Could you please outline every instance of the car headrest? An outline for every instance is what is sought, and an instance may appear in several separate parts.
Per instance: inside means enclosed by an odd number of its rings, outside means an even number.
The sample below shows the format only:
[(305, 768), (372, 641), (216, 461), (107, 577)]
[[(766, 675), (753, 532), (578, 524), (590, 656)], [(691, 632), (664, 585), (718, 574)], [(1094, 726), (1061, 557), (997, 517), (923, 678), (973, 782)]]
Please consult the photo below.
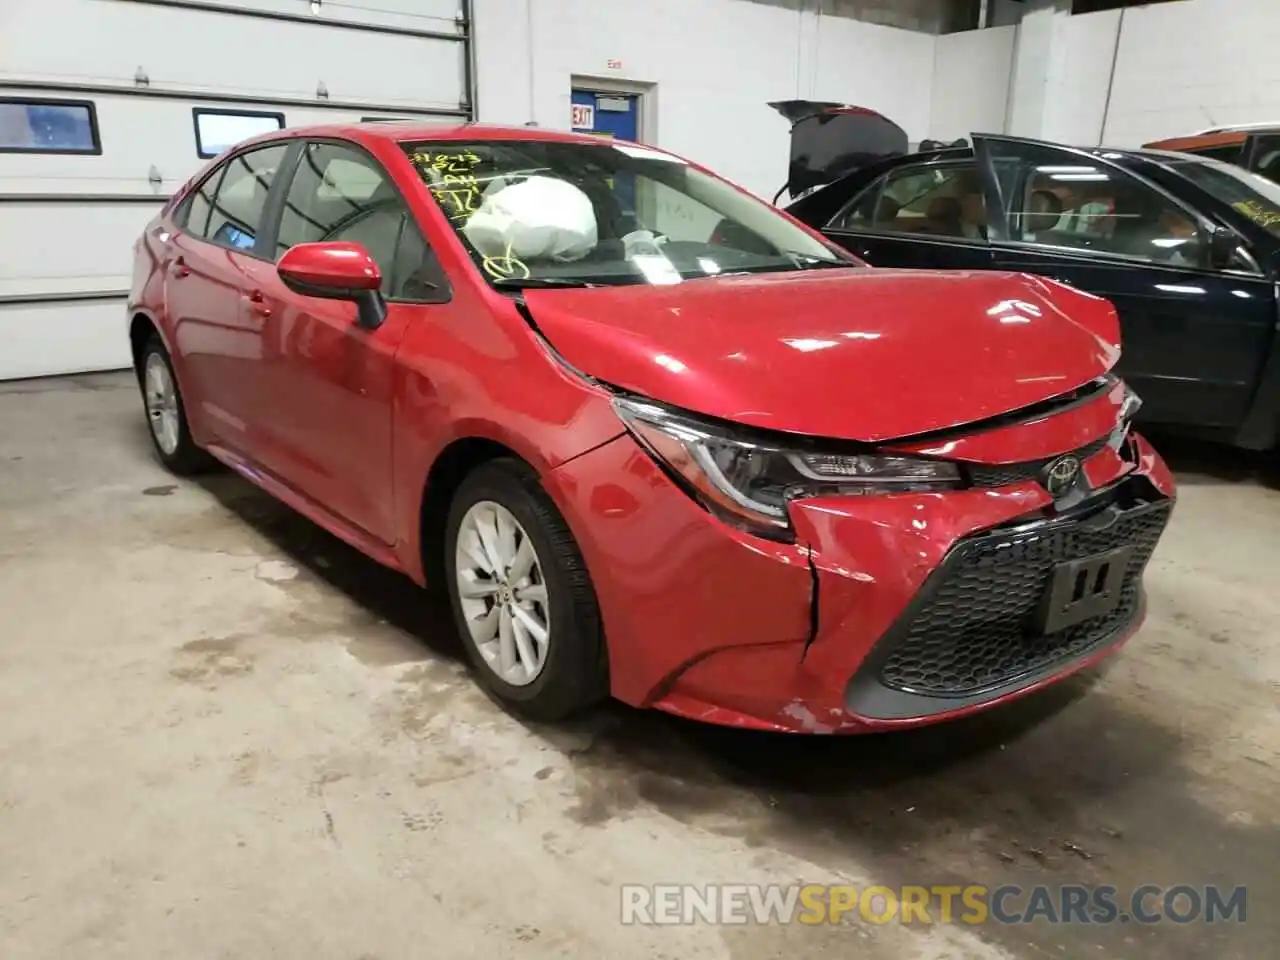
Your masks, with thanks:
[(877, 203), (875, 209), (874, 222), (881, 223), (896, 220), (901, 209), (901, 204), (892, 198), (887, 196), (882, 196)]
[(926, 211), (926, 216), (928, 220), (950, 223), (962, 221), (963, 209), (958, 199), (951, 197), (936, 197), (930, 201)]
[(1052, 230), (1060, 220), (1064, 209), (1061, 199), (1053, 192), (1046, 190), (1034, 190), (1028, 197), (1028, 209), (1023, 218), (1024, 232), (1037, 233)]

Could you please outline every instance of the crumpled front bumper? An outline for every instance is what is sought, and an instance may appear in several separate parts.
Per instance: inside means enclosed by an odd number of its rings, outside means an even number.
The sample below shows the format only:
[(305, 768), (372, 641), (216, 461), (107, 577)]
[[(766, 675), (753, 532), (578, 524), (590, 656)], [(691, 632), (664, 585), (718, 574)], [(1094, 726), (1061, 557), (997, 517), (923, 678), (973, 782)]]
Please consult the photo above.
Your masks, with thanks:
[[(1054, 502), (1037, 482), (997, 488), (874, 497), (829, 497), (798, 501), (791, 505), (796, 544), (771, 543), (736, 530), (711, 517), (674, 484), (627, 435), (553, 470), (545, 480), (579, 540), (599, 598), (608, 642), (612, 693), (621, 700), (708, 722), (764, 730), (819, 733), (864, 732), (937, 722), (1019, 697), (1086, 667), (1118, 648), (1142, 621), (1141, 603), (1109, 634), (1012, 679), (962, 697), (912, 694), (883, 685), (880, 671), (888, 649), (963, 545), (992, 532), (1051, 521)], [(1174, 495), (1173, 479), (1155, 451), (1135, 436), (1136, 466), (1128, 466), (1108, 447), (1084, 465), (1096, 495), (1085, 506), (1136, 500), (1167, 504)]]

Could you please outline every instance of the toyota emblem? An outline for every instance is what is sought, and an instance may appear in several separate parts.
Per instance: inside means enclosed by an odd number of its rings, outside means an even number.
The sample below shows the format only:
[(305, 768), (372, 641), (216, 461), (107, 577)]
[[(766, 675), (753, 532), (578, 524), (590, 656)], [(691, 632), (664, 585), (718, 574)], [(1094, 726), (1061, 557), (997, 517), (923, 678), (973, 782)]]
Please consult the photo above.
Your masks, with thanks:
[(1074, 484), (1079, 474), (1081, 466), (1080, 460), (1075, 455), (1066, 455), (1052, 462), (1045, 471), (1045, 485), (1048, 491), (1055, 499), (1067, 493)]

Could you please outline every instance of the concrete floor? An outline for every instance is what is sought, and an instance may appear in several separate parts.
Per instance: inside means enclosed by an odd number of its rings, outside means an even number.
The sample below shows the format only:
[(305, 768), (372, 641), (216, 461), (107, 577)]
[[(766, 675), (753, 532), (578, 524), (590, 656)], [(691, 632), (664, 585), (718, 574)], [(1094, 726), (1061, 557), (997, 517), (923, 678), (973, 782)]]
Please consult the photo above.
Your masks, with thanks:
[[(1257, 461), (1228, 452), (1174, 449), (1183, 487), (1179, 510), (1149, 573), (1149, 624), (1107, 671), (975, 721), (895, 737), (813, 740), (744, 736), (612, 706), (563, 728), (533, 728), (507, 717), (474, 689), (448, 640), (450, 628), (423, 595), (229, 474), (181, 484), (151, 459), (133, 383), (123, 374), (0, 385), (0, 957), (17, 958), (423, 958), (580, 957), (763, 960), (767, 958), (1256, 958), (1273, 955), (1280, 930), (1280, 590), (1276, 590), (1280, 493), (1252, 475)], [(645, 928), (619, 925), (619, 883), (800, 881), (902, 884), (983, 883), (1249, 884), (1246, 925), (904, 927), (888, 925)]]

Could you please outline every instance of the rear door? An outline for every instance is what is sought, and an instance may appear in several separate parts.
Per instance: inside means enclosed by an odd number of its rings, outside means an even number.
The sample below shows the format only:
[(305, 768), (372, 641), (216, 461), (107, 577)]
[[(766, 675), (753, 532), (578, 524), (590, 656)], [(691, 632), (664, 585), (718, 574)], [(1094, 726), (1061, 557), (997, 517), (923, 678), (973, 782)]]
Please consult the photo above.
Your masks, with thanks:
[(1122, 329), (1123, 352), (1119, 370), (1144, 399), (1142, 416), (1147, 421), (1235, 431), (1248, 412), (1271, 341), (1276, 309), (1271, 281), (1246, 252), (1226, 269), (1211, 269), (1208, 259), (1209, 220), (1162, 188), (1100, 154), (1015, 138), (977, 137), (978, 156), (995, 184), (1001, 207), (991, 223), (994, 267), (1045, 275), (1111, 300), (1117, 308)]
[(184, 203), (174, 219), (180, 228), (167, 246), (165, 292), (167, 311), (174, 325), (174, 338), (186, 393), (200, 405), (199, 415), (221, 442), (245, 454), (254, 450), (254, 423), (258, 400), (261, 316), (247, 299), (250, 287), (248, 268), (264, 259), (269, 251), (259, 249), (258, 236), (271, 185), (290, 148), (285, 142), (245, 150), (222, 163)]
[(982, 181), (973, 158), (935, 158), (896, 166), (854, 195), (823, 228), (828, 238), (876, 266), (908, 268), (983, 269), (991, 267), (991, 252), (987, 239), (987, 213)]

